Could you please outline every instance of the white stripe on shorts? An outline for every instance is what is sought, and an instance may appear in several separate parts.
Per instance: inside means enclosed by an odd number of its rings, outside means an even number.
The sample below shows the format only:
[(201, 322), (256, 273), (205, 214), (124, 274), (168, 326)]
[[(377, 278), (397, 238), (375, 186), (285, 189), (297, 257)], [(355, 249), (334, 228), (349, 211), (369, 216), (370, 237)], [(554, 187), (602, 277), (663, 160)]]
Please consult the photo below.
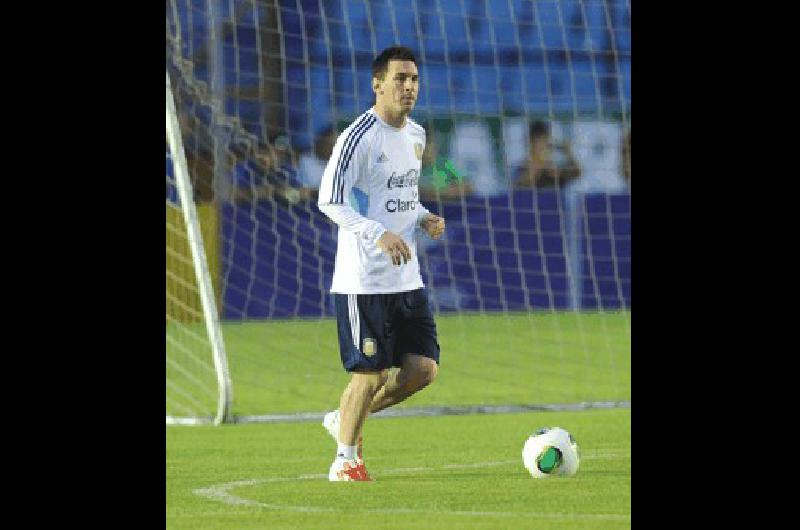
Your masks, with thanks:
[(356, 347), (360, 352), (359, 336), (360, 338), (360, 322), (357, 301), (357, 294), (348, 294), (348, 305), (352, 338)]

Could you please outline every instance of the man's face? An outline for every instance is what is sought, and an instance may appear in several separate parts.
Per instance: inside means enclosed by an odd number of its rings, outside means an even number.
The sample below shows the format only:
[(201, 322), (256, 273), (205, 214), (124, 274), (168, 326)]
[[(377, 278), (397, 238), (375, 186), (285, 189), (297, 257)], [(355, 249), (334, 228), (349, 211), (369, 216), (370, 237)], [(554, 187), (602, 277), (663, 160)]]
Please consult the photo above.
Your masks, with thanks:
[(274, 155), (270, 152), (269, 148), (258, 148), (256, 155), (256, 159), (266, 168), (271, 168), (273, 164), (274, 160)]
[(376, 103), (395, 112), (407, 114), (413, 109), (418, 95), (419, 83), (417, 67), (413, 61), (401, 60), (389, 60), (387, 72), (383, 80), (373, 77), (373, 88), (376, 94)]
[(531, 153), (540, 156), (545, 156), (549, 155), (552, 150), (552, 139), (546, 135), (535, 137), (530, 139), (531, 149)]

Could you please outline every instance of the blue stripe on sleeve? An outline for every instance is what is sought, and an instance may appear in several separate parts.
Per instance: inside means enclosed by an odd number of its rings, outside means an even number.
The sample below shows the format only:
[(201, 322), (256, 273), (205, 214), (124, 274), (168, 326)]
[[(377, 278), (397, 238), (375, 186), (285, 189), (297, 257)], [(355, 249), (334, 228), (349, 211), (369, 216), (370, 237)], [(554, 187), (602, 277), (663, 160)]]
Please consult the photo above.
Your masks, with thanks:
[[(351, 159), (360, 140), (376, 121), (376, 117), (372, 117), (372, 119), (363, 126), (357, 137), (352, 144), (344, 161), (344, 165), (341, 171), (342, 176), (347, 171)], [(340, 198), (340, 202), (343, 202), (344, 179), (342, 178), (339, 183), (338, 197)]]
[(342, 177), (342, 173), (341, 169), (346, 153), (349, 149), (350, 145), (357, 134), (360, 127), (369, 120), (370, 114), (368, 112), (360, 118), (355, 127), (352, 128), (342, 146), (333, 179), (330, 203), (342, 202), (341, 199), (337, 201), (337, 190), (340, 188), (339, 181)]

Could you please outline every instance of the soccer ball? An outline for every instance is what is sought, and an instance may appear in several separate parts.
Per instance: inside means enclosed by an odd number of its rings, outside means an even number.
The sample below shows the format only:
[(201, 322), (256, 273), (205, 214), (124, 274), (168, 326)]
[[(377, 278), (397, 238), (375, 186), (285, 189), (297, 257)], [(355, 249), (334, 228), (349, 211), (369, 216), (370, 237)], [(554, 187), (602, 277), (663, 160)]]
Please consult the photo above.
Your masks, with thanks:
[(571, 476), (577, 472), (580, 462), (580, 457), (578, 445), (570, 433), (560, 427), (545, 427), (537, 430), (528, 438), (524, 445), (522, 452), (523, 464), (533, 478), (543, 478), (555, 475)]

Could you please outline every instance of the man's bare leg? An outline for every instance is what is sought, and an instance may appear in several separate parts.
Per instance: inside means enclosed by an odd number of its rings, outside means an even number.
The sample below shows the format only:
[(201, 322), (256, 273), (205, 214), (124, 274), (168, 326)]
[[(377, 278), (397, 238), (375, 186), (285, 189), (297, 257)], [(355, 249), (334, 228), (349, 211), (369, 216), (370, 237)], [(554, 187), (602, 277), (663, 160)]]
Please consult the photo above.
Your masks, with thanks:
[[(393, 372), (374, 396), (368, 408), (368, 413), (374, 413), (401, 402), (428, 385), (434, 380), (438, 371), (437, 363), (431, 359), (417, 354), (408, 354), (404, 356), (402, 368)], [(340, 432), (344, 432), (343, 428)]]
[(338, 440), (342, 445), (355, 446), (368, 413), (370, 403), (387, 380), (387, 369), (379, 372), (353, 372), (351, 380), (341, 396), (339, 412), (340, 416), (339, 436)]

